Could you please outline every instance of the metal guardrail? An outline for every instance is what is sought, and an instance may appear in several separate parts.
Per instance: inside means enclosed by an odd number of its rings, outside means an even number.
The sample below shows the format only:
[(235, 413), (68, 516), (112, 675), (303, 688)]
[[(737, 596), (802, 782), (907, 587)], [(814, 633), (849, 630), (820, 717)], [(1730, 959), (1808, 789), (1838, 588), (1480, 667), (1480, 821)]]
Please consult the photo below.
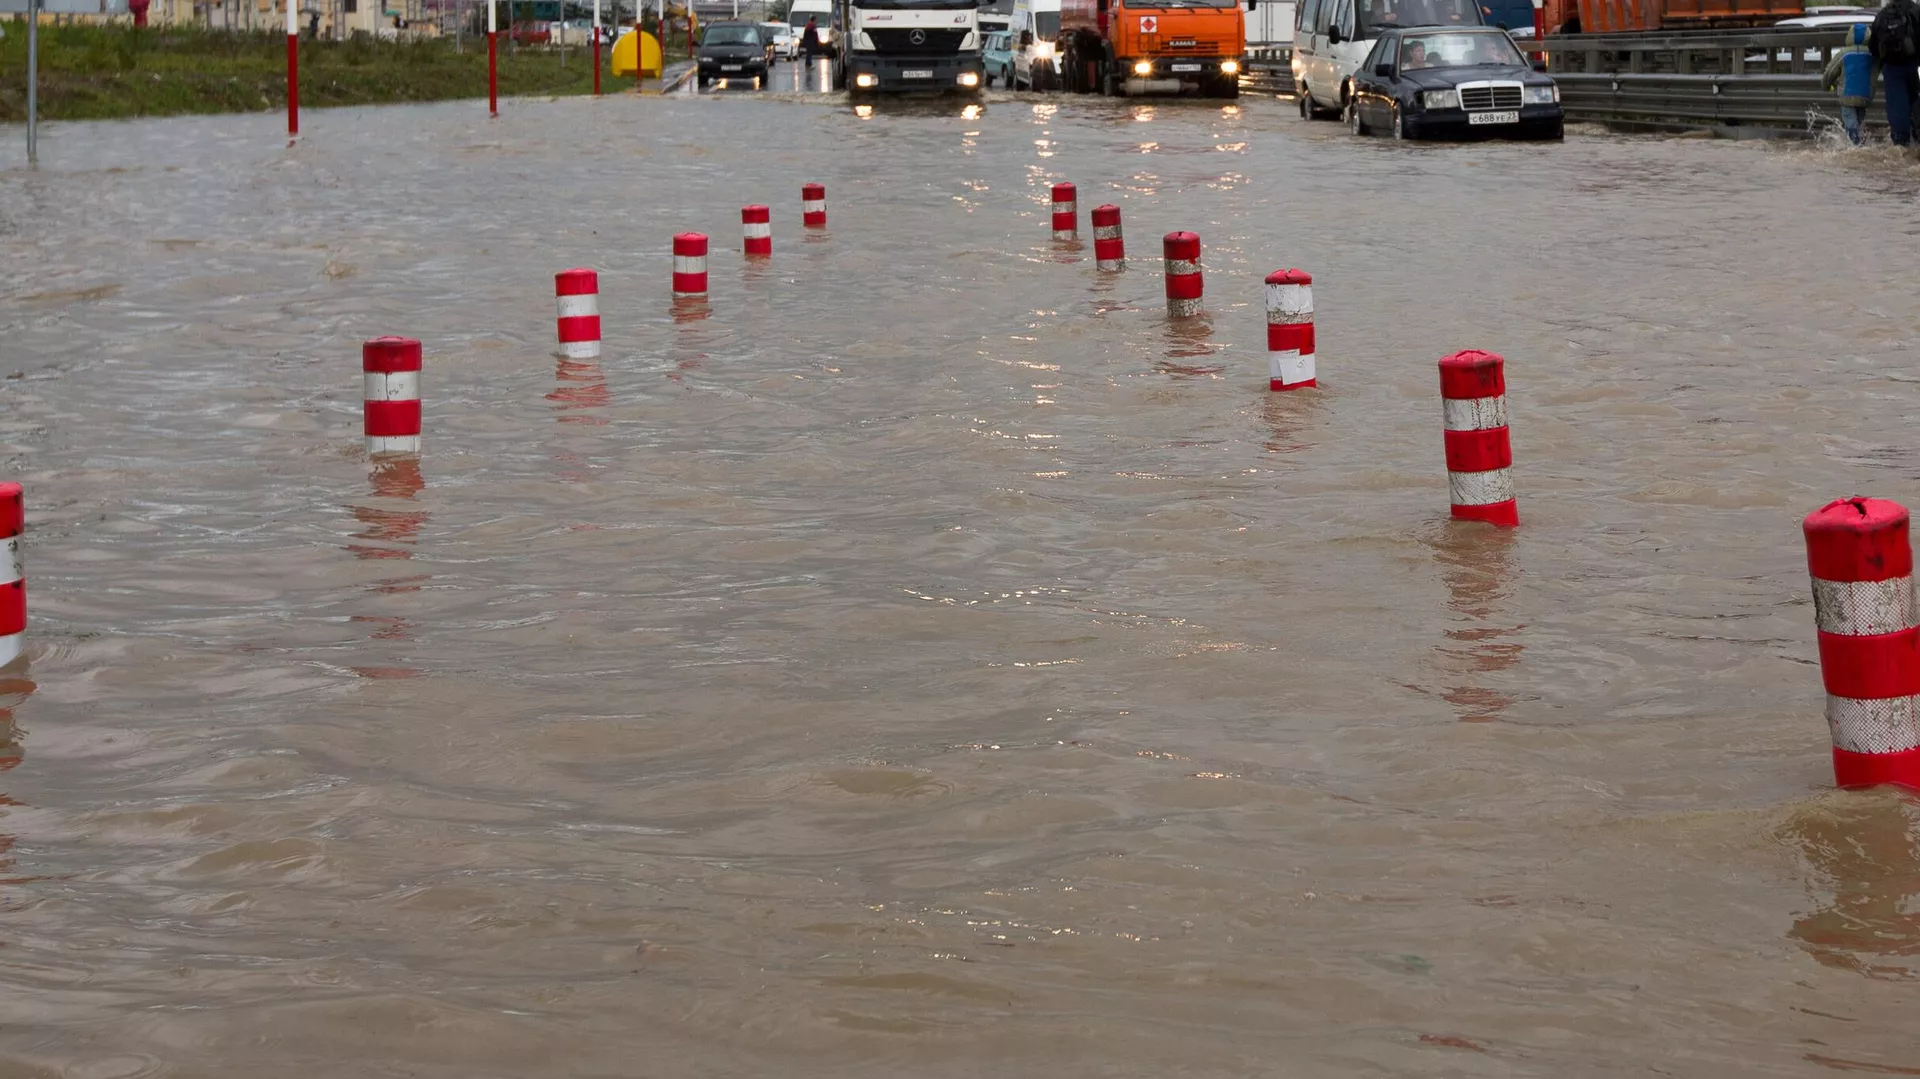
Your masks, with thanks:
[(1822, 116), (1838, 121), (1834, 95), (1820, 88), (1818, 75), (1773, 75), (1587, 74), (1560, 73), (1555, 76), (1562, 93), (1562, 103), (1570, 120), (1648, 126), (1716, 127), (1756, 129), (1756, 133), (1808, 133)]
[(1556, 35), (1521, 45), (1529, 52), (1547, 52), (1552, 73), (1716, 74), (1727, 75), (1820, 73), (1833, 51), (1844, 44), (1843, 27), (1817, 30), (1772, 30), (1706, 31), (1639, 34)]

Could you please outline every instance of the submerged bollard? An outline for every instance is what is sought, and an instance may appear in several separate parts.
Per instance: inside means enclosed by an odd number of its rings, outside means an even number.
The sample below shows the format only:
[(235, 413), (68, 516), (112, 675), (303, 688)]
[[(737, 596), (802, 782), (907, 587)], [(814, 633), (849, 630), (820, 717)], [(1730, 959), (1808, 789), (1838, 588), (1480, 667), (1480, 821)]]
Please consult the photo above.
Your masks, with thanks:
[(385, 335), (363, 344), (364, 426), (369, 456), (419, 453), (422, 416), (420, 399), (421, 345), (418, 340)]
[(1266, 279), (1270, 391), (1286, 391), (1316, 386), (1315, 353), (1315, 336), (1311, 290), (1312, 275), (1297, 268), (1273, 272)]
[(1909, 519), (1907, 508), (1890, 500), (1859, 497), (1830, 503), (1804, 518), (1803, 525), (1814, 603), (1822, 679), (1827, 694), (1826, 715), (1830, 727), (1835, 781), (1843, 789), (1890, 783), (1920, 790), (1920, 631), (1915, 625)]
[(1051, 189), (1052, 211), (1052, 238), (1057, 241), (1071, 241), (1077, 239), (1077, 189), (1073, 183), (1055, 183)]
[(1201, 309), (1203, 290), (1203, 281), (1200, 263), (1201, 251), (1200, 237), (1190, 232), (1171, 232), (1163, 238), (1163, 248), (1166, 298), (1169, 318), (1185, 318), (1197, 315)]
[(751, 205), (743, 208), (742, 215), (744, 238), (744, 253), (749, 257), (769, 257), (772, 253), (772, 248), (769, 207), (762, 205)]
[(1445, 459), (1448, 472), (1452, 516), (1510, 527), (1518, 525), (1517, 507), (1511, 476), (1512, 463), (1502, 357), (1496, 354), (1469, 349), (1440, 359), (1439, 366), (1444, 418)]
[(24, 528), (23, 489), (21, 483), (0, 483), (0, 552), (0, 608), (0, 665), (9, 664), (21, 655), (24, 645), (24, 632), (26, 625), (26, 605), (24, 575), (19, 539)]
[(562, 355), (571, 359), (588, 359), (598, 357), (601, 351), (601, 327), (597, 299), (598, 288), (596, 271), (588, 268), (574, 268), (557, 273), (555, 277), (558, 339)]
[(826, 193), (824, 185), (817, 183), (805, 183), (802, 188), (803, 214), (803, 228), (823, 228), (827, 226)]
[(672, 292), (674, 296), (706, 296), (708, 292), (707, 257), (708, 249), (708, 236), (698, 233), (681, 233), (673, 238), (673, 259)]
[(1125, 257), (1120, 208), (1110, 203), (1094, 208), (1091, 213), (1097, 271), (1117, 272), (1125, 269)]

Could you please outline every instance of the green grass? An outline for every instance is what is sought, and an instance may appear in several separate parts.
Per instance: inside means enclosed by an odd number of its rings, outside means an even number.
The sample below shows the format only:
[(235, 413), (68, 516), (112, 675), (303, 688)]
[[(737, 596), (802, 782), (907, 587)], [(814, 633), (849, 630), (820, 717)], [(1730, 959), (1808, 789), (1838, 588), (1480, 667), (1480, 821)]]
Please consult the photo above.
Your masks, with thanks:
[[(41, 25), (39, 111), (42, 119), (69, 120), (273, 110), (285, 107), (285, 35), (196, 29)], [(342, 42), (301, 40), (300, 91), (302, 108), (485, 97), (487, 91), (485, 38), (467, 37), (464, 53), (456, 52), (453, 39), (389, 42), (362, 36)], [(564, 69), (557, 52), (540, 47), (510, 51), (504, 38), (500, 44), (500, 91), (502, 96), (584, 94), (592, 91), (591, 48), (569, 44)], [(0, 41), (0, 123), (25, 120), (26, 24), (16, 19), (5, 24), (6, 38)], [(614, 80), (608, 70), (602, 75), (607, 91), (631, 87), (631, 79)], [(602, 48), (603, 64), (610, 60), (610, 49)]]

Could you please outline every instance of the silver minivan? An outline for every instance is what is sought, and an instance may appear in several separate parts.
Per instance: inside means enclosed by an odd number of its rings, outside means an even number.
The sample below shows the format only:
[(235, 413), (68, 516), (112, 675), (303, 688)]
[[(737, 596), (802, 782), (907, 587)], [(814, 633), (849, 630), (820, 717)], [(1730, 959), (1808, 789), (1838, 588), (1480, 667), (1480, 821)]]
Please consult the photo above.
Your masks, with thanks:
[(1477, 0), (1301, 0), (1297, 9), (1292, 68), (1302, 117), (1310, 119), (1338, 119), (1345, 104), (1348, 80), (1372, 48), (1382, 28), (1421, 26), (1484, 26)]

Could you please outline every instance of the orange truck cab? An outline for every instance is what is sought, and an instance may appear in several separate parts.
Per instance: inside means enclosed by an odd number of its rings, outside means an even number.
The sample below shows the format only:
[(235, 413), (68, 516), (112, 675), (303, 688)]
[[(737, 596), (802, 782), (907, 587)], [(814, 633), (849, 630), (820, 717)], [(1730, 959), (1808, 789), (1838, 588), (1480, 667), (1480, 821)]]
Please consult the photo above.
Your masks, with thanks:
[(1058, 49), (1064, 91), (1115, 95), (1174, 93), (1193, 88), (1208, 97), (1237, 98), (1238, 78), (1244, 64), (1245, 24), (1239, 0), (1061, 0), (1061, 25)]

